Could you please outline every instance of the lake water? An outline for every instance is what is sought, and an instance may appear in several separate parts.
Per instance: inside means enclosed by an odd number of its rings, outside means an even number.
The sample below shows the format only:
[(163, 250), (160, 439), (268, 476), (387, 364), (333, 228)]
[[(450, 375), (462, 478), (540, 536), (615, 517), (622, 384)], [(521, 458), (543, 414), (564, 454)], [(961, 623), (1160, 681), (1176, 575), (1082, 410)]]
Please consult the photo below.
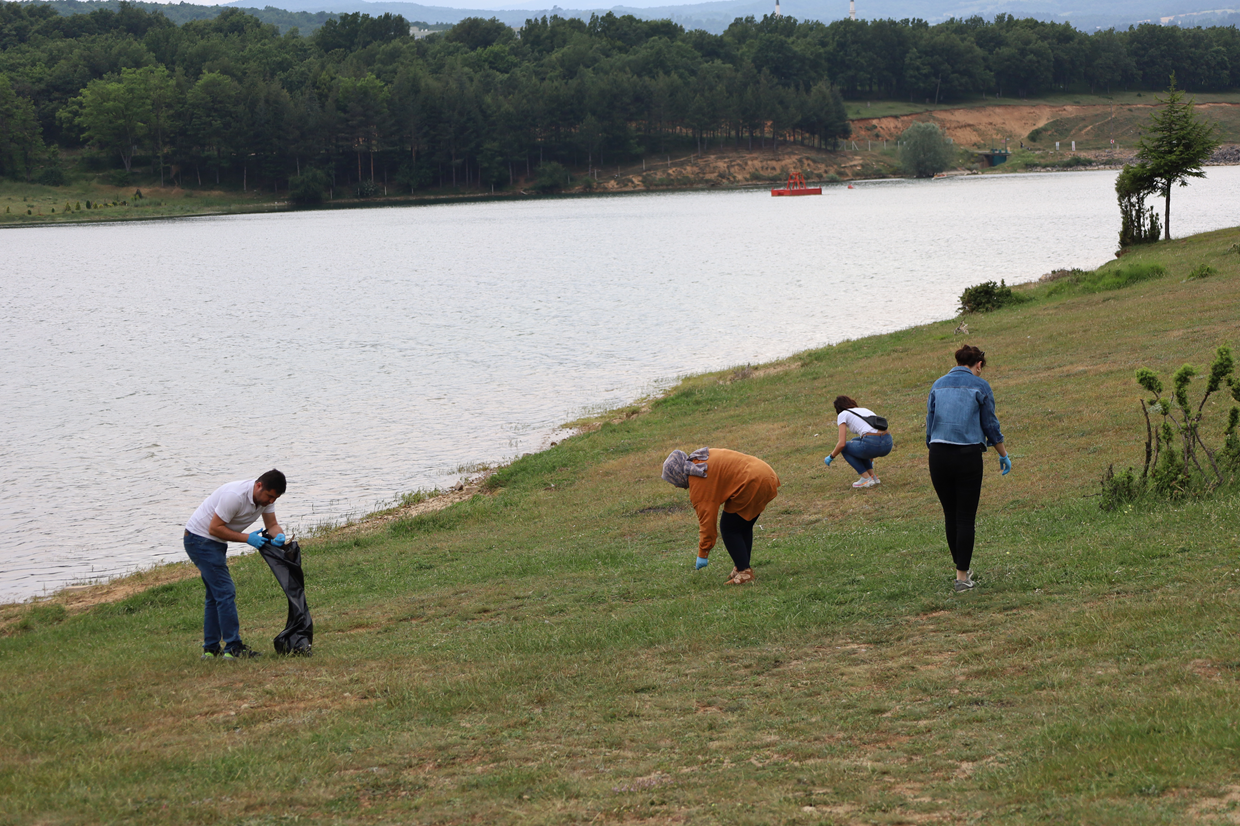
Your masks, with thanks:
[[(473, 465), (498, 462), (545, 446), (559, 425), (584, 413), (620, 406), (690, 373), (770, 360), (816, 346), (951, 317), (962, 288), (986, 280), (1028, 281), (1059, 267), (1095, 268), (1113, 256), (1119, 224), (1111, 171), (829, 185), (821, 197), (773, 198), (764, 190), (656, 194), (432, 205), (2, 231), (3, 290), (0, 294), (0, 479), (0, 600), (18, 600), (182, 557), (181, 528), (200, 501), (220, 484), (279, 467), (291, 482), (277, 509), (285, 528), (304, 528), (368, 511), (406, 491), (449, 486)], [(1175, 236), (1237, 224), (1240, 168), (1224, 167), (1172, 195)]]

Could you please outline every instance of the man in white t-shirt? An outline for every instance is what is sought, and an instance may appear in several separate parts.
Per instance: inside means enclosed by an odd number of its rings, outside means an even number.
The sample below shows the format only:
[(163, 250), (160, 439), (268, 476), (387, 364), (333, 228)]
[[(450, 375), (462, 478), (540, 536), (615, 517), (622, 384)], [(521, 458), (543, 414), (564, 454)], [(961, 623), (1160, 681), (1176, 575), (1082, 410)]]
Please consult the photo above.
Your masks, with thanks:
[(256, 657), (261, 655), (241, 642), (235, 598), (235, 586), (228, 570), (226, 556), (227, 542), (244, 542), (258, 549), (267, 541), (260, 531), (244, 532), (261, 513), (267, 533), (273, 536), (272, 543), (280, 547), (285, 543), (285, 536), (275, 516), (274, 503), (286, 490), (286, 477), (278, 470), (272, 469), (256, 479), (231, 482), (219, 487), (199, 506), (185, 526), (184, 545), (187, 554), (200, 571), (205, 590), (203, 658), (239, 659)]

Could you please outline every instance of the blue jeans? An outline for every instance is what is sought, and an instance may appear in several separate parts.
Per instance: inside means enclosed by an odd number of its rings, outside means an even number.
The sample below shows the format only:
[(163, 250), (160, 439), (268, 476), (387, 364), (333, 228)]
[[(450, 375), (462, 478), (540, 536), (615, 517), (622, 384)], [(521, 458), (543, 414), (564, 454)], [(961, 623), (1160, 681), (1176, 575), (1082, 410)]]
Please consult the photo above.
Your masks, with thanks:
[(184, 546), (186, 553), (200, 571), (206, 591), (204, 613), (204, 649), (210, 650), (217, 649), (222, 638), (225, 649), (235, 648), (241, 645), (238, 615), (235, 600), (235, 586), (227, 567), (226, 556), (227, 544), (186, 532), (184, 536)]
[(872, 470), (874, 458), (886, 456), (892, 451), (893, 441), (890, 434), (877, 435), (871, 434), (846, 442), (841, 452), (842, 456), (853, 469), (859, 474)]

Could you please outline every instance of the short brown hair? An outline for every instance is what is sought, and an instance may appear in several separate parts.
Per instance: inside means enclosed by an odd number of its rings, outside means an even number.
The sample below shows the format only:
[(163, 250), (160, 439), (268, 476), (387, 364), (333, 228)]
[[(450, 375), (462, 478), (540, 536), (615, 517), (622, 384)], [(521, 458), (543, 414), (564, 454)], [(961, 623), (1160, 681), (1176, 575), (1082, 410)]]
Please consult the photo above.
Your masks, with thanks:
[(955, 357), (958, 365), (971, 367), (977, 365), (983, 368), (987, 365), (984, 351), (977, 347), (972, 345), (966, 345), (955, 351)]
[(837, 414), (841, 413), (849, 409), (859, 407), (858, 403), (853, 399), (845, 395), (840, 395), (835, 398), (834, 403), (834, 408)]

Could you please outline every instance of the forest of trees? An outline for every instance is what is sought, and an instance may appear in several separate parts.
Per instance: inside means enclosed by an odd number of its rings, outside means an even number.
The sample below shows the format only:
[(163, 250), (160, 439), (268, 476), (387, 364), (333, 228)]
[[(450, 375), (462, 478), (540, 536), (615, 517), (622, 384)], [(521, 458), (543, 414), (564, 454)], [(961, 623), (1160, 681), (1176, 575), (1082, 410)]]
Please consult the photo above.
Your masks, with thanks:
[(613, 165), (654, 153), (718, 146), (769, 147), (787, 139), (830, 149), (850, 131), (843, 100), (895, 98), (939, 102), (986, 96), (1016, 97), (1060, 90), (1164, 89), (1172, 71), (1188, 91), (1228, 90), (1240, 86), (1240, 31), (1232, 27), (1189, 29), (1151, 25), (1087, 35), (1067, 25), (1012, 18), (953, 20), (932, 26), (920, 20), (803, 22), (789, 17), (739, 18), (721, 35), (611, 13), (586, 21), (554, 17), (529, 20), (519, 32), (495, 20), (467, 19), (443, 33), (416, 40), (400, 16), (339, 15), (305, 38), (295, 29), (284, 33), (239, 10), (176, 25), (161, 14), (132, 6), (65, 16), (42, 4), (0, 2), (0, 175), (55, 184), (65, 178), (64, 150), (88, 149), (77, 162), (117, 178), (138, 170), (187, 185), (223, 184), (281, 190), (311, 168), (332, 186), (367, 194), (378, 186), (505, 186), (555, 164), (579, 168)]

